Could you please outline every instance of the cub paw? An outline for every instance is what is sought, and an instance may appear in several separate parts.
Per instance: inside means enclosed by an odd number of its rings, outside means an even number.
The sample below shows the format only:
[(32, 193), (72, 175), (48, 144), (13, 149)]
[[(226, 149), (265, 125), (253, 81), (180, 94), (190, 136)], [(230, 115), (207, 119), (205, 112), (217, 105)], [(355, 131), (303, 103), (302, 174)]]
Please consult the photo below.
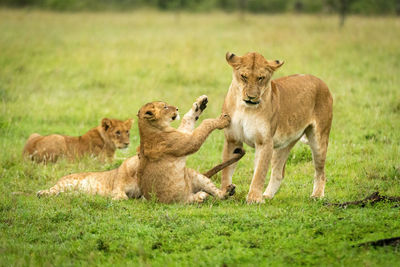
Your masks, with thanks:
[(127, 195), (125, 194), (116, 194), (118, 195), (114, 195), (112, 198), (112, 200), (127, 200), (129, 199)]
[(261, 194), (250, 192), (247, 197), (246, 200), (248, 204), (258, 204), (265, 203), (265, 201), (262, 194)]
[(221, 114), (221, 115), (218, 120), (219, 124), (217, 128), (220, 129), (226, 128), (226, 127), (230, 125), (231, 119), (229, 115), (227, 114)]
[(230, 196), (234, 195), (235, 193), (236, 186), (235, 184), (231, 184), (229, 185), (228, 185), (226, 189), (226, 193)]
[(208, 196), (209, 195), (205, 192), (199, 192), (197, 196), (197, 202), (199, 203), (203, 203), (206, 199)]
[(37, 192), (36, 195), (39, 199), (40, 197), (50, 195), (49, 191), (47, 190), (41, 190)]
[(198, 118), (207, 106), (208, 101), (208, 97), (205, 95), (201, 95), (203, 96), (198, 97), (195, 103), (194, 102), (192, 107), (193, 113), (197, 121)]

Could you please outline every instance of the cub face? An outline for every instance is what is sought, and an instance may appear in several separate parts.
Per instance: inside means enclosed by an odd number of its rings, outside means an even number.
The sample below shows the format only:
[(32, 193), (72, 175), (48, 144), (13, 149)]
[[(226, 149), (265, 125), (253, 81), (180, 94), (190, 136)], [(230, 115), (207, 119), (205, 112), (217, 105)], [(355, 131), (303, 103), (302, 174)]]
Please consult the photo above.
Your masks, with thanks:
[(132, 119), (129, 119), (125, 121), (120, 121), (122, 120), (104, 118), (102, 121), (101, 125), (104, 131), (107, 138), (114, 144), (116, 148), (121, 149), (127, 148), (129, 146), (130, 142), (129, 138), (130, 134), (130, 130), (132, 125)]
[(145, 104), (138, 112), (138, 116), (140, 121), (146, 121), (150, 124), (156, 126), (165, 126), (165, 127), (169, 126), (171, 122), (178, 118), (179, 119), (178, 107), (171, 106), (164, 102), (158, 101), (157, 102), (153, 102)]
[(261, 54), (253, 52), (242, 56), (237, 56), (227, 51), (226, 57), (227, 63), (233, 67), (233, 79), (239, 88), (243, 102), (246, 106), (255, 107), (260, 103), (262, 96), (270, 85), (270, 81), (274, 71), (284, 64), (284, 61), (274, 60), (266, 60)]

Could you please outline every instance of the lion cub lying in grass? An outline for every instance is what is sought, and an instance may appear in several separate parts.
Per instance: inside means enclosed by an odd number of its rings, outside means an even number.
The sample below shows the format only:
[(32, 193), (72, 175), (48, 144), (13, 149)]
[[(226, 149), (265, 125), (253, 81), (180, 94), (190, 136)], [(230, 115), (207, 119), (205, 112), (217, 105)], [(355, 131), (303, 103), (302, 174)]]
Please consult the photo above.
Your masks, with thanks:
[(178, 130), (169, 125), (178, 115), (178, 108), (167, 104), (163, 102), (154, 102), (146, 104), (139, 110), (138, 119), (140, 138), (139, 168), (137, 175), (141, 192), (147, 199), (154, 195), (161, 202), (165, 203), (178, 202), (184, 203), (203, 202), (206, 197), (210, 194), (222, 199), (234, 194), (235, 185), (231, 184), (226, 187), (224, 191), (219, 190), (207, 177), (193, 170), (186, 167), (186, 156), (194, 153), (199, 150), (201, 146), (212, 131), (216, 129), (222, 129), (228, 126), (230, 122), (230, 118), (227, 114), (215, 119), (207, 119), (202, 122), (198, 128), (194, 129), (195, 122), (198, 118), (199, 114), (205, 107), (207, 100), (207, 96), (202, 96), (197, 101), (201, 103), (199, 106), (195, 103), (193, 108), (184, 116), (181, 124)]
[(54, 162), (63, 156), (73, 159), (77, 157), (81, 157), (86, 154), (97, 156), (102, 160), (112, 160), (116, 149), (121, 149), (129, 147), (129, 134), (132, 123), (132, 118), (125, 121), (114, 119), (103, 118), (101, 125), (90, 130), (84, 135), (77, 137), (73, 137), (62, 135), (54, 134), (46, 136), (42, 136), (36, 133), (32, 134), (28, 139), (23, 151), (23, 155), (37, 162)]
[[(137, 177), (137, 172), (139, 165), (139, 157), (136, 155), (124, 161), (119, 168), (113, 170), (102, 172), (93, 172), (73, 174), (65, 176), (58, 181), (56, 185), (47, 190), (42, 190), (37, 193), (38, 197), (49, 195), (58, 195), (59, 193), (71, 191), (78, 191), (91, 194), (97, 194), (105, 196), (109, 196), (115, 199), (119, 199), (138, 198), (142, 196)], [(178, 130), (172, 130), (186, 134), (190, 134), (194, 128), (195, 122), (205, 108), (207, 103), (207, 98), (203, 95), (194, 103), (191, 110), (184, 116), (181, 124)], [(239, 160), (244, 154), (244, 150), (237, 150), (233, 152), (235, 155), (232, 160), (227, 161), (213, 168), (204, 175), (210, 177), (227, 166)], [(225, 197), (222, 193), (212, 185), (212, 193)], [(226, 194), (233, 193), (234, 187), (233, 185)], [(203, 191), (201, 201), (207, 196)], [(206, 177), (202, 179), (212, 184)], [(179, 138), (173, 141), (179, 143)], [(184, 173), (183, 169), (176, 166)], [(195, 171), (190, 170), (190, 173), (195, 173)], [(160, 143), (160, 148), (164, 145)], [(173, 183), (172, 185), (165, 185), (174, 187)], [(177, 159), (182, 161), (182, 158)], [(164, 173), (167, 173), (167, 168)], [(201, 176), (201, 174), (196, 175)], [(188, 187), (188, 189), (193, 187)]]

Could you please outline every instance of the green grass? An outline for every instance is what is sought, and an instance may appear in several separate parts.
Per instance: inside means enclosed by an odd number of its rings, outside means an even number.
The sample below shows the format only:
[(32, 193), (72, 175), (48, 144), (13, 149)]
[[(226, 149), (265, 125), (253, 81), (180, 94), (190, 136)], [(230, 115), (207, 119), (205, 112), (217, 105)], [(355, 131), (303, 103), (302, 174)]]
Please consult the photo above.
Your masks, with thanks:
[[(177, 265), (217, 266), (222, 265), (310, 265), (393, 266), (400, 261), (399, 247), (374, 248), (356, 246), (363, 242), (400, 235), (400, 209), (387, 202), (375, 206), (340, 208), (324, 206), (324, 202), (339, 202), (360, 199), (377, 190), (386, 195), (400, 195), (400, 34), (400, 20), (396, 18), (373, 18), (349, 17), (344, 28), (339, 30), (337, 17), (280, 15), (268, 16), (246, 16), (244, 23), (234, 14), (228, 15), (220, 13), (189, 15), (143, 11), (132, 13), (56, 13), (7, 9), (0, 12), (0, 265)], [(118, 166), (123, 159), (134, 154), (139, 141), (136, 122), (132, 129), (131, 145), (127, 152), (119, 151), (113, 163), (104, 165), (89, 158), (76, 163), (63, 161), (45, 166), (22, 161), (21, 154), (24, 143), (30, 133), (80, 135), (98, 124), (103, 117), (134, 118), (141, 105), (152, 100), (163, 100), (186, 111), (198, 95), (208, 94), (210, 103), (202, 118), (218, 116), (231, 79), (231, 69), (223, 59), (226, 51), (242, 54), (256, 50), (268, 58), (285, 60), (285, 64), (274, 77), (298, 73), (311, 73), (323, 79), (329, 86), (334, 96), (334, 117), (326, 168), (327, 177), (326, 198), (320, 202), (311, 200), (313, 169), (310, 150), (300, 143), (293, 150), (286, 169), (286, 177), (276, 197), (262, 205), (246, 205), (245, 200), (253, 170), (254, 150), (246, 146), (247, 154), (240, 162), (234, 176), (238, 192), (233, 198), (222, 202), (211, 199), (202, 205), (170, 205), (134, 200), (116, 202), (106, 198), (81, 195), (37, 199), (34, 192), (49, 187), (67, 173), (110, 169)], [(223, 143), (223, 132), (215, 131), (198, 152), (189, 158), (187, 165), (204, 172), (220, 161)], [(25, 192), (25, 195), (13, 195), (12, 192)], [(219, 175), (213, 180), (219, 185)]]

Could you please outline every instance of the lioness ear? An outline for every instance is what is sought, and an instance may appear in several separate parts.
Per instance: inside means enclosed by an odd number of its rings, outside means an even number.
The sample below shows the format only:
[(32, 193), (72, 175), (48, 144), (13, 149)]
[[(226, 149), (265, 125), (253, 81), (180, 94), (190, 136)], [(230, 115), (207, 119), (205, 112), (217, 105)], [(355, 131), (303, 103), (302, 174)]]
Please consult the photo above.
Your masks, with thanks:
[(102, 120), (102, 124), (101, 124), (104, 130), (106, 131), (112, 126), (112, 122), (111, 120), (107, 118), (103, 118)]
[(231, 65), (233, 67), (237, 67), (240, 62), (240, 57), (235, 55), (235, 54), (228, 52), (226, 54), (226, 60), (230, 66)]
[(132, 117), (131, 119), (126, 120), (124, 123), (128, 128), (131, 128), (133, 121)]
[(267, 60), (267, 63), (270, 68), (274, 71), (275, 71), (279, 68), (284, 64), (284, 61), (276, 60)]

